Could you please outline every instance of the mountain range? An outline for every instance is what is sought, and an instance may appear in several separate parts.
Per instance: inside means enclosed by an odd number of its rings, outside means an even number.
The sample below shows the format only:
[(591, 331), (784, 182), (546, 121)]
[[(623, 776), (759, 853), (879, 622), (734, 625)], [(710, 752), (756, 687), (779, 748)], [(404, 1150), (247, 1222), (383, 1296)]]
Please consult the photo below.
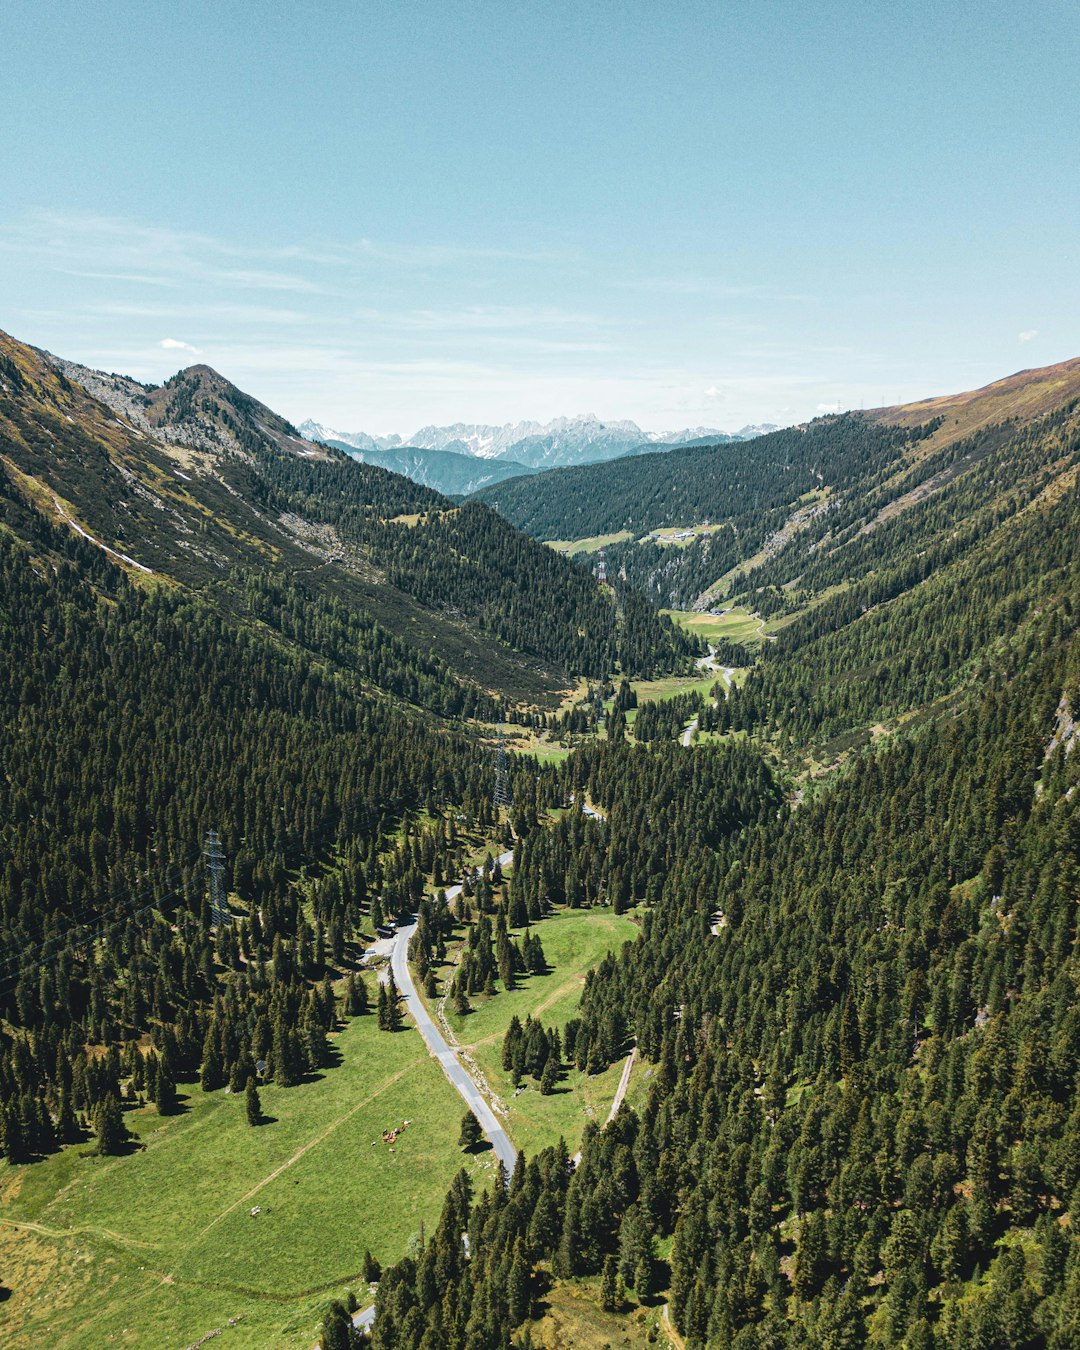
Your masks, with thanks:
[[(363, 462), (379, 464), (443, 491), (466, 494), (503, 479), (546, 469), (598, 462), (691, 444), (721, 444), (747, 440), (775, 429), (772, 425), (747, 426), (732, 434), (703, 426), (662, 433), (646, 432), (631, 420), (601, 421), (591, 414), (569, 418), (558, 418), (544, 424), (530, 421), (499, 425), (457, 423), (449, 426), (424, 426), (406, 440), (398, 435), (379, 436), (338, 431), (310, 419), (300, 424), (299, 433), (311, 440), (336, 446)], [(451, 455), (484, 462), (483, 471), (441, 456)]]

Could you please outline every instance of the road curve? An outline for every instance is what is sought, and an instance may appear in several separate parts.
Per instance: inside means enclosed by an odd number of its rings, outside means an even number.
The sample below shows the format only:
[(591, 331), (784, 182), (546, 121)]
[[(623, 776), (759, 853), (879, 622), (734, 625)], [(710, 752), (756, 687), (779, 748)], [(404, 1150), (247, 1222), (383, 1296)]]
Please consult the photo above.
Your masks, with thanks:
[[(429, 1013), (415, 987), (408, 961), (408, 947), (417, 925), (415, 921), (398, 929), (391, 955), (391, 966), (395, 981), (429, 1051), (438, 1061), (445, 1075), (476, 1116), (484, 1132), (509, 1174), (513, 1171), (517, 1156), (517, 1151), (475, 1083)], [(459, 884), (446, 889), (447, 899), (454, 900), (463, 887)], [(513, 862), (512, 851), (501, 855), (497, 860), (503, 868)]]

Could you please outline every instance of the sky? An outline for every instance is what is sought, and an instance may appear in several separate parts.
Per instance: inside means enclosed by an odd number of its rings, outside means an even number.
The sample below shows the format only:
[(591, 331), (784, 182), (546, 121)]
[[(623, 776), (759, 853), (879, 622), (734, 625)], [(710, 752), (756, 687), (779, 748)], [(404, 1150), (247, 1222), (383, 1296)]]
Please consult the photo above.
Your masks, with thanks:
[(236, 2), (157, 6), (118, 0), (5, 0), (0, 56), (0, 329), (88, 365), (159, 382), (183, 366), (204, 361), (295, 422), (312, 417), (340, 430), (406, 434), (427, 423), (519, 421), (588, 412), (658, 430), (799, 421), (822, 411), (898, 402), (976, 386), (1017, 370), (1080, 356), (1080, 99), (1080, 30), (1072, 4), (754, 0), (749, 3), (522, 3)]

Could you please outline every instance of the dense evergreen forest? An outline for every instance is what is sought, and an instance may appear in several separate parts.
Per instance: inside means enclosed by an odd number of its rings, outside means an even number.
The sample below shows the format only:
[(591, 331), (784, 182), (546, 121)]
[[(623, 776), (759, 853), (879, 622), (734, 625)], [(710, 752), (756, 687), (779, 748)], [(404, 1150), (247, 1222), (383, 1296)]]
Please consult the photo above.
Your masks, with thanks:
[(1018, 670), (1030, 660), (1030, 621), (1043, 613), (1060, 632), (1072, 631), (1080, 585), (1080, 416), (1072, 405), (1026, 429), (1003, 435), (996, 429), (947, 451), (946, 459), (974, 464), (952, 485), (883, 520), (873, 498), (861, 511), (815, 522), (811, 535), (750, 574), (753, 598), (765, 613), (812, 599), (778, 634), (741, 688), (717, 712), (717, 725), (741, 728), (769, 725), (797, 743), (826, 740), (947, 698), (958, 682), (984, 679), (991, 655), (1006, 645)]
[(896, 462), (905, 447), (934, 431), (932, 425), (912, 430), (878, 425), (855, 413), (826, 418), (747, 441), (624, 458), (612, 462), (556, 470), (500, 484), (476, 494), (481, 501), (497, 501), (502, 515), (527, 533), (542, 539), (575, 539), (628, 530), (637, 535), (665, 526), (729, 520), (739, 529), (767, 530), (775, 513), (825, 484), (838, 488), (875, 481)]
[[(373, 1343), (387, 1348), (529, 1345), (528, 1321), (551, 1280), (600, 1274), (608, 1305), (630, 1307), (667, 1284), (672, 1318), (689, 1347), (891, 1346), (1065, 1350), (1080, 1340), (1080, 1250), (1072, 1230), (1080, 1201), (1080, 957), (1075, 944), (1080, 870), (1080, 761), (1062, 732), (1080, 696), (1080, 643), (1043, 626), (1021, 672), (995, 669), (981, 698), (955, 716), (853, 762), (850, 771), (802, 806), (777, 808), (748, 748), (741, 763), (669, 747), (663, 755), (616, 747), (575, 755), (562, 773), (565, 793), (587, 791), (608, 813), (608, 824), (571, 819), (531, 856), (526, 840), (516, 886), (545, 893), (572, 871), (582, 892), (620, 886), (612, 868), (626, 859), (631, 891), (654, 899), (641, 939), (594, 972), (573, 1035), (579, 1061), (601, 1067), (635, 1043), (655, 1069), (644, 1109), (587, 1131), (579, 1167), (560, 1148), (519, 1164), (513, 1178), (474, 1200), (460, 1179), (424, 1251), (386, 1272), (380, 1285)], [(702, 792), (681, 792), (683, 775), (715, 772), (749, 786), (761, 809), (743, 826)]]
[[(247, 1075), (254, 1060), (266, 1058), (277, 1081), (293, 1082), (325, 1061), (324, 1034), (337, 1016), (327, 977), (347, 968), (361, 921), (412, 907), (435, 869), (453, 867), (445, 824), (399, 858), (390, 847), (402, 824), (423, 810), (442, 821), (448, 806), (471, 820), (491, 821), (488, 757), (476, 743), (362, 691), (349, 676), (292, 654), (256, 630), (239, 628), (206, 603), (167, 588), (140, 591), (94, 547), (37, 516), (26, 545), (0, 529), (0, 642), (20, 659), (0, 691), (0, 845), (4, 862), (0, 882), (0, 1078), (5, 1152), (12, 1161), (30, 1158), (80, 1134), (75, 1112), (93, 1123), (121, 1091), (158, 1090), (134, 1044), (148, 1030), (170, 1083), (200, 1072), (208, 1089)], [(219, 831), (241, 908), (228, 928), (208, 908), (202, 846), (206, 829)], [(313, 868), (307, 885), (296, 882), (303, 866)], [(306, 1052), (292, 1042), (305, 1025)], [(393, 647), (374, 654), (392, 664)], [(86, 1047), (110, 1048), (103, 1060)]]
[[(258, 618), (265, 624), (314, 606), (324, 618), (305, 629), (334, 627), (396, 649), (387, 661), (362, 658), (358, 667), (374, 682), (378, 670), (411, 666), (411, 693), (397, 680), (390, 692), (423, 701), (434, 683), (457, 679), (464, 687), (453, 698), (444, 688), (425, 704), (437, 712), (479, 710), (482, 690), (513, 702), (550, 702), (573, 675), (605, 676), (617, 667), (641, 676), (685, 666), (698, 647), (623, 582), (616, 593), (599, 587), (589, 572), (519, 533), (488, 508), (472, 502), (463, 507), (396, 474), (296, 440), (291, 426), (204, 366), (181, 373), (159, 389), (85, 371), (106, 406), (39, 354), (0, 333), (6, 364), (0, 377), (0, 452), (21, 495), (74, 519), (100, 542), (155, 573), (178, 580), (238, 617), (250, 614), (250, 587), (268, 586), (281, 600), (260, 598)], [(299, 640), (298, 623), (289, 620), (290, 639)]]
[[(561, 1053), (595, 1073), (635, 1048), (652, 1068), (643, 1106), (587, 1133), (576, 1168), (563, 1147), (520, 1162), (513, 1178), (476, 1199), (455, 1187), (437, 1235), (383, 1277), (373, 1338), (376, 1346), (527, 1347), (551, 1282), (599, 1277), (602, 1306), (628, 1313), (660, 1291), (689, 1350), (895, 1345), (910, 1350), (1062, 1350), (1080, 1343), (1080, 951), (1080, 763), (1074, 717), (1080, 705), (1078, 429), (1073, 403), (1026, 424), (997, 424), (874, 469), (867, 491), (832, 494), (735, 583), (765, 616), (792, 615), (731, 695), (638, 707), (633, 745), (579, 748), (560, 772), (566, 800), (595, 801), (606, 821), (571, 815), (521, 848), (510, 893), (568, 903), (649, 901), (642, 937), (593, 972)], [(782, 803), (759, 781), (762, 815), (725, 834), (688, 805), (711, 793), (684, 780), (715, 751), (671, 744), (693, 714), (753, 761), (757, 746), (799, 765), (798, 749), (826, 742), (840, 767), (820, 782), (804, 778)], [(872, 743), (864, 729), (874, 721), (899, 730)], [(455, 1247), (462, 1227), (470, 1234), (468, 1262)]]

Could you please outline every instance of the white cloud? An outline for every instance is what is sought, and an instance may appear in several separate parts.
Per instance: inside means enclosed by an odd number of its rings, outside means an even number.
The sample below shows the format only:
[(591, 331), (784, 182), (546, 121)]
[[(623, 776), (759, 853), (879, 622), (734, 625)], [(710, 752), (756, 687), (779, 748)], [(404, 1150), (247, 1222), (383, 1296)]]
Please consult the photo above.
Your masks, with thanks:
[(194, 355), (200, 355), (202, 351), (192, 345), (183, 341), (171, 338), (165, 338), (160, 341), (159, 345), (163, 350), (178, 351), (184, 351)]
[(832, 414), (840, 412), (842, 403), (838, 402), (826, 403), (822, 402), (817, 404), (817, 412), (821, 414)]
[(1018, 341), (1021, 343), (1025, 343), (1035, 338), (1038, 334), (1038, 330), (1030, 329), (1022, 330), (1018, 335)]

